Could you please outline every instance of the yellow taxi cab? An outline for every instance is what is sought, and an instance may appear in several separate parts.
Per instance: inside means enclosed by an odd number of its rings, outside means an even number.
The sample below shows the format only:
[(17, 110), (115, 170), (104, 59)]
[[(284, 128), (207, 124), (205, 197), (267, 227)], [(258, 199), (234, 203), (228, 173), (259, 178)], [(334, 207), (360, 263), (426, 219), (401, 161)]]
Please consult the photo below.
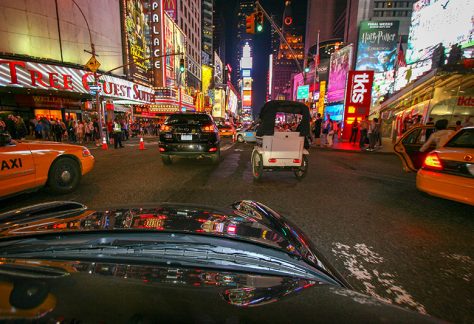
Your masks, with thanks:
[(446, 143), (440, 148), (436, 149), (434, 145), (424, 152), (420, 152), (420, 148), (427, 139), (429, 134), (433, 132), (433, 128), (429, 126), (421, 126), (408, 130), (395, 145), (394, 150), (401, 160), (405, 171), (409, 171), (417, 172), (416, 185), (418, 189), (431, 195), (460, 202), (465, 204), (474, 205), (474, 127), (469, 127), (463, 128), (454, 133)]
[(234, 137), (236, 133), (236, 131), (233, 125), (229, 124), (223, 124), (225, 125), (218, 126), (219, 131), (219, 135), (225, 137)]
[(78, 185), (82, 176), (92, 170), (94, 163), (94, 158), (88, 149), (83, 146), (52, 142), (30, 141), (18, 141), (12, 140), (8, 134), (0, 134), (0, 198), (4, 198), (15, 194), (34, 190), (47, 185), (53, 192), (61, 194), (73, 191)]

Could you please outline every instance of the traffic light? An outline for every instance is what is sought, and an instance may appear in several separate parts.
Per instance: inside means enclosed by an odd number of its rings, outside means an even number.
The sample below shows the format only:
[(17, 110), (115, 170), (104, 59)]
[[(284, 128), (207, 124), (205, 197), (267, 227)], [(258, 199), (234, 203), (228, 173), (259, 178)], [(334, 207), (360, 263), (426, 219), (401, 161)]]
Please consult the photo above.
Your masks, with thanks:
[(185, 62), (184, 58), (181, 58), (180, 61), (180, 66), (179, 68), (181, 73), (183, 73), (185, 70)]
[(253, 13), (248, 16), (246, 16), (246, 33), (251, 34), (255, 34), (255, 13)]
[(263, 13), (261, 10), (257, 10), (255, 14), (256, 31), (258, 32), (262, 32), (263, 31), (263, 27), (264, 19)]

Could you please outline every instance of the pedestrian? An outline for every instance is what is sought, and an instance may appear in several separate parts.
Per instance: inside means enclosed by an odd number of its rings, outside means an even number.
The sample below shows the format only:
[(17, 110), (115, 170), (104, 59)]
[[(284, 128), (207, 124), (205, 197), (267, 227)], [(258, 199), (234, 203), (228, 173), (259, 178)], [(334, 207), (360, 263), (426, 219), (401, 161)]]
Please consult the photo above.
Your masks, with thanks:
[(367, 150), (370, 151), (374, 151), (376, 140), (377, 142), (378, 130), (379, 125), (378, 122), (378, 118), (372, 118), (374, 119), (370, 122), (368, 130), (369, 142), (369, 146)]
[(22, 117), (20, 116), (16, 116), (16, 126), (18, 139), (25, 139), (28, 133), (28, 130), (26, 125)]
[(318, 113), (316, 119), (314, 123), (314, 134), (316, 141), (316, 145), (320, 144), (321, 142), (321, 132), (322, 120), (321, 115), (322, 114)]
[(455, 130), (457, 131), (461, 129), (462, 128), (463, 128), (461, 124), (461, 122), (459, 119), (457, 122), (456, 120), (455, 126)]
[(95, 118), (93, 124), (93, 134), (96, 146), (100, 146), (100, 134), (99, 123), (97, 118)]
[(6, 130), (9, 135), (10, 133), (11, 138), (14, 139), (18, 139), (17, 134), (16, 122), (16, 118), (11, 114), (10, 115), (9, 114), (5, 123), (6, 125)]
[(121, 125), (119, 121), (116, 119), (115, 118), (113, 125), (114, 143), (114, 148), (117, 149), (119, 145), (121, 149), (122, 148), (123, 148), (121, 137), (122, 137)]
[(56, 142), (60, 142), (62, 141), (63, 129), (61, 125), (61, 123), (59, 119), (56, 119), (54, 126), (54, 134), (55, 140)]
[(359, 124), (357, 116), (354, 121), (351, 125), (351, 130), (350, 143), (354, 142), (354, 144), (356, 144), (358, 132), (359, 132)]
[(431, 135), (429, 138), (420, 149), (420, 152), (424, 152), (428, 149), (429, 149), (432, 144), (435, 144), (437, 149), (445, 145), (444, 144), (448, 141), (450, 137), (454, 132), (453, 130), (447, 130), (448, 123), (448, 119), (440, 119), (442, 120), (438, 120), (435, 124), (435, 129), (437, 130), (433, 133)]
[(465, 119), (464, 123), (462, 123), (462, 127), (464, 128), (465, 127), (473, 126), (474, 124), (471, 120), (470, 122), (470, 117), (472, 116), (466, 116)]
[[(425, 133), (426, 139), (428, 139), (434, 131), (434, 129), (432, 128), (428, 128)], [(434, 127), (433, 117), (429, 117), (428, 122), (427, 121), (426, 126), (430, 126)]]
[(4, 122), (2, 117), (0, 117), (0, 134), (2, 134), (6, 132), (6, 126), (5, 122)]
[(84, 124), (82, 121), (78, 121), (75, 125), (75, 131), (78, 143), (81, 144), (83, 143), (84, 137)]
[(43, 123), (39, 122), (37, 122), (35, 128), (35, 139), (42, 139), (43, 137)]
[(327, 117), (326, 122), (325, 122), (323, 131), (325, 132), (326, 136), (326, 146), (328, 147), (332, 147), (333, 143), (334, 130), (333, 129), (333, 122), (331, 119), (329, 114), (327, 114)]
[(361, 150), (364, 149), (365, 149), (365, 145), (368, 138), (368, 131), (369, 127), (368, 116), (364, 116), (366, 117), (361, 121), (360, 126), (360, 137), (359, 146)]

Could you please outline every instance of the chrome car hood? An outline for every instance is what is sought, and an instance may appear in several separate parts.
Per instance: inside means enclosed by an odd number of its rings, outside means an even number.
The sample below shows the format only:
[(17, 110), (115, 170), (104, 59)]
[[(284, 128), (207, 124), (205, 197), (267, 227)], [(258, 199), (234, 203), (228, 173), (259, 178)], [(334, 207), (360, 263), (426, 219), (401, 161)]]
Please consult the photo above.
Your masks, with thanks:
[(249, 242), (280, 250), (301, 259), (315, 267), (330, 273), (339, 280), (342, 285), (349, 286), (347, 283), (317, 250), (299, 228), (279, 214), (263, 204), (254, 201), (244, 200), (233, 204), (228, 208), (219, 209), (193, 205), (164, 203), (162, 204), (144, 205), (135, 208), (123, 207), (100, 210), (90, 210), (84, 205), (74, 202), (50, 202), (10, 211), (0, 215), (0, 240), (48, 234), (74, 232), (73, 233), (119, 231), (185, 233), (195, 235), (205, 235)]

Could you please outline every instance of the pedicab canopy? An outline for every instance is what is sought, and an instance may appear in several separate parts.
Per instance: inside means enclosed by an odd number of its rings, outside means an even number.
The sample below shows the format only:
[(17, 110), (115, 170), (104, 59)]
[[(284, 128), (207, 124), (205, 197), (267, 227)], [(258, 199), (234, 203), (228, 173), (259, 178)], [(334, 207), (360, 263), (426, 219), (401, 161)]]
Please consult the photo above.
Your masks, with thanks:
[(274, 131), (276, 115), (278, 113), (283, 113), (298, 114), (302, 116), (302, 118), (297, 128), (300, 132), (300, 135), (305, 137), (310, 135), (310, 115), (309, 108), (302, 103), (293, 101), (273, 100), (265, 103), (260, 112), (259, 117), (260, 124), (256, 132), (256, 136), (270, 136), (274, 135)]

